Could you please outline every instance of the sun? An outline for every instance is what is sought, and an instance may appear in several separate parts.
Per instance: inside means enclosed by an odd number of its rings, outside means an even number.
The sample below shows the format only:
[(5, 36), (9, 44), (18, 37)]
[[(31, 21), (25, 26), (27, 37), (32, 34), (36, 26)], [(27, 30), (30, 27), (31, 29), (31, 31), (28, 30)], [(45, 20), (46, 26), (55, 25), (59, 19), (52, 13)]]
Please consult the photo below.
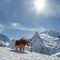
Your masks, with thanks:
[(33, 3), (34, 10), (38, 13), (46, 11), (45, 10), (46, 4), (46, 0), (34, 0)]

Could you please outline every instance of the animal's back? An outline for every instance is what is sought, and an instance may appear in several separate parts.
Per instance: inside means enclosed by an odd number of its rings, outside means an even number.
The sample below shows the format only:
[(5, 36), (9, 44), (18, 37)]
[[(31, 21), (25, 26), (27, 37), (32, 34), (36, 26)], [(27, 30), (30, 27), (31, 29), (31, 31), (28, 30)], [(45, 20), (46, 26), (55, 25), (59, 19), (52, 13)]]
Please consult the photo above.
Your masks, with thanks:
[(28, 42), (26, 40), (22, 40), (22, 38), (19, 42), (19, 43), (24, 45)]

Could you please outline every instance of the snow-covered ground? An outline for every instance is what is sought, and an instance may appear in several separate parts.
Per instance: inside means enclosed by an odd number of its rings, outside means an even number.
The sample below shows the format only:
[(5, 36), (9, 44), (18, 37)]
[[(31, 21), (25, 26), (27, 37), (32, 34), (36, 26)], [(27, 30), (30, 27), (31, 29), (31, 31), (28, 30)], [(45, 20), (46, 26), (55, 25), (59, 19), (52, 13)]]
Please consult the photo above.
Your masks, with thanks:
[(0, 47), (0, 60), (60, 60), (60, 58), (55, 56), (49, 56), (38, 53), (26, 51), (24, 53), (20, 52), (18, 52), (15, 50), (11, 50), (10, 48), (4, 47)]

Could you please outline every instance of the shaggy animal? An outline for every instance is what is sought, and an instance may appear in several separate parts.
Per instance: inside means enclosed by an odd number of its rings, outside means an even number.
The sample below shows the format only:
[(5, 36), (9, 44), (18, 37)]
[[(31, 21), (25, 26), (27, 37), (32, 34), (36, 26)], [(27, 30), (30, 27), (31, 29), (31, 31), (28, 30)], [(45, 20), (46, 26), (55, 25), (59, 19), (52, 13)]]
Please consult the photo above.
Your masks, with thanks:
[(23, 50), (24, 53), (24, 49), (27, 48), (25, 47), (30, 45), (30, 41), (24, 40), (26, 39), (21, 38), (20, 40), (16, 40), (15, 43), (15, 47), (18, 52), (18, 50), (19, 48), (21, 52)]

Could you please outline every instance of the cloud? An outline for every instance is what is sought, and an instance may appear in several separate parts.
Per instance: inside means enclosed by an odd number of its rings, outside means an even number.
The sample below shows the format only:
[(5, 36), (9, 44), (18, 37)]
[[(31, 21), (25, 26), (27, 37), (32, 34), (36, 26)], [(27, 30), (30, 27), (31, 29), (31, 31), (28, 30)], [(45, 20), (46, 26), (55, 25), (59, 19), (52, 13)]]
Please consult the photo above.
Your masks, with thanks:
[(4, 29), (4, 25), (2, 24), (0, 24), (0, 32), (1, 34)]
[[(58, 0), (46, 0), (46, 5), (44, 10), (46, 10), (42, 13), (38, 13), (38, 15), (35, 10), (34, 12), (34, 9), (31, 8), (34, 8), (33, 4), (32, 6), (34, 0), (31, 0), (31, 3), (30, 2), (27, 3), (30, 3), (30, 4), (25, 3), (28, 4), (24, 6), (28, 6), (27, 10), (28, 8), (30, 12), (31, 9), (35, 14), (36, 12), (36, 16), (37, 15), (45, 17), (53, 17), (51, 16), (56, 17), (60, 17), (60, 1)], [(30, 6), (32, 7), (29, 7)]]
[(12, 26), (17, 26), (19, 24), (17, 23), (11, 23)]
[(39, 31), (40, 32), (48, 30), (47, 29), (43, 27), (38, 27), (32, 28), (34, 27), (30, 28), (26, 27), (18, 23), (11, 23), (11, 28), (19, 30), (30, 31)]
[(46, 17), (52, 16), (57, 17), (58, 16), (59, 18), (60, 14), (60, 2), (59, 4), (60, 1), (58, 1), (54, 0), (56, 1), (52, 0), (49, 1), (47, 0), (47, 4), (45, 14), (44, 12), (44, 16), (48, 16)]
[(33, 27), (29, 28), (31, 27), (26, 27), (19, 23), (13, 22), (14, 23), (10, 23), (10, 25), (6, 26), (7, 25), (0, 24), (0, 33), (1, 33), (6, 29), (14, 29), (19, 30), (28, 31), (37, 32), (35, 31), (42, 32), (47, 30), (47, 29), (41, 26), (39, 27), (34, 27), (36, 28)]

